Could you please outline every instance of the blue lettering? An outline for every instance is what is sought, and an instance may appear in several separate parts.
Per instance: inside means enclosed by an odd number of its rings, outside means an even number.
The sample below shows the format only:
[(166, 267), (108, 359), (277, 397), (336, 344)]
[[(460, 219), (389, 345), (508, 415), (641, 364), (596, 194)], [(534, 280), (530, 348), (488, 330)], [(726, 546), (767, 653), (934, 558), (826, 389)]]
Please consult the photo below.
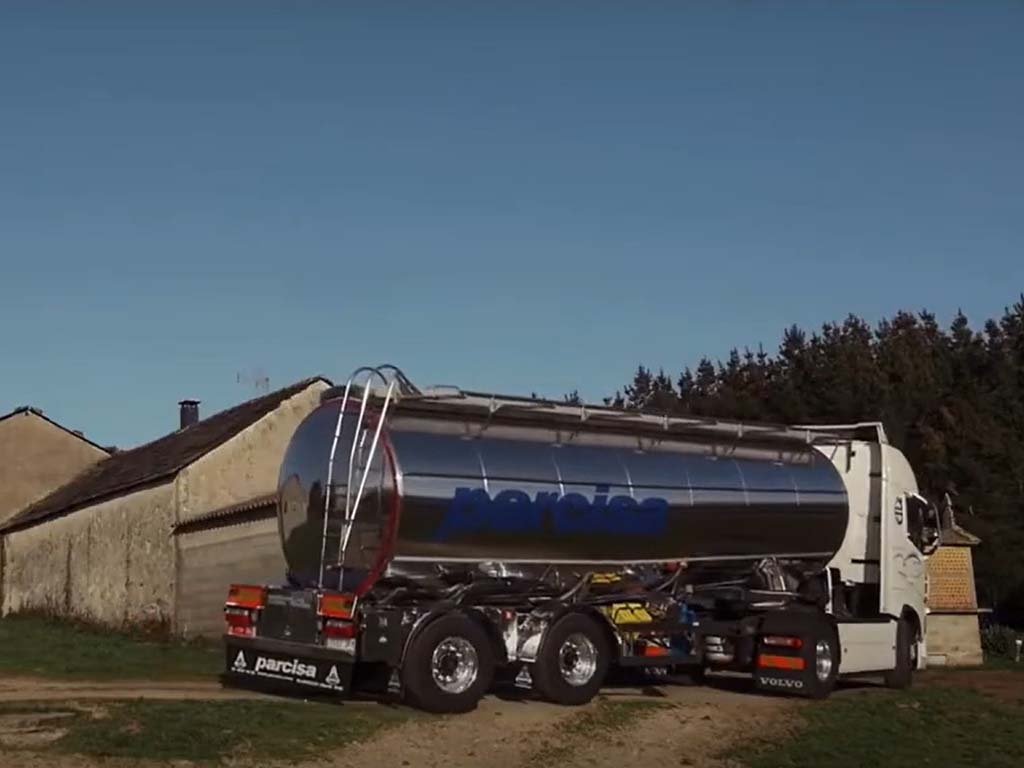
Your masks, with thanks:
[(602, 532), (612, 532), (614, 525), (608, 509), (608, 497), (609, 487), (606, 485), (598, 485), (595, 489), (595, 496), (591, 506), (591, 525), (594, 530)]
[(642, 534), (657, 534), (661, 532), (667, 527), (669, 505), (666, 499), (655, 497), (648, 497), (640, 505), (641, 514), (636, 517), (637, 522), (643, 522)]
[(659, 535), (667, 528), (669, 504), (664, 498), (650, 497), (639, 501), (629, 496), (620, 495), (609, 498), (609, 486), (598, 485), (593, 500), (576, 491), (562, 496), (555, 492), (538, 492), (533, 499), (526, 492), (516, 489), (501, 490), (493, 499), (483, 488), (458, 487), (434, 536), (435, 540), (445, 540), (455, 536), (483, 532), (503, 533), (550, 532), (560, 536), (590, 535)]
[(529, 495), (522, 491), (512, 489), (502, 491), (494, 498), (488, 517), (492, 527), (496, 530), (512, 532), (533, 530), (539, 527), (538, 515)]
[(637, 503), (631, 496), (615, 496), (609, 500), (608, 505), (607, 528), (606, 532), (614, 534), (625, 534), (632, 533), (631, 520), (636, 515)]
[(457, 533), (465, 533), (483, 530), (486, 526), (485, 515), (491, 503), (491, 499), (485, 490), (481, 488), (474, 489), (462, 487), (458, 488), (446, 512), (441, 525), (435, 535), (435, 539), (444, 540)]
[(577, 493), (570, 493), (561, 498), (555, 506), (555, 513), (554, 528), (557, 533), (573, 533), (586, 530), (589, 526), (589, 520), (588, 513), (591, 508), (591, 503), (586, 497)]

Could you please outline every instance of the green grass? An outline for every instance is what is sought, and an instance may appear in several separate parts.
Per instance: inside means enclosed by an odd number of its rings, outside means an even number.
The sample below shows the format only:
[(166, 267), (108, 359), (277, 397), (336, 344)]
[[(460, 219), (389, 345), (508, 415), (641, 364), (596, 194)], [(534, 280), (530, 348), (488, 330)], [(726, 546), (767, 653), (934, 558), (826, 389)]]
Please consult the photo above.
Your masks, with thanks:
[(56, 678), (101, 680), (146, 678), (156, 680), (200, 678), (218, 675), (223, 668), (223, 655), (218, 645), (193, 643), (106, 631), (86, 626), (38, 616), (11, 616), (0, 620), (0, 676), (39, 676)]
[(981, 668), (986, 669), (992, 669), (1024, 673), (1024, 660), (1017, 663), (1013, 657), (997, 656), (986, 656)]
[[(369, 737), (381, 728), (399, 723), (412, 716), (408, 711), (378, 706), (343, 707), (335, 704), (281, 701), (138, 701), (104, 705), (100, 718), (89, 712), (77, 712), (73, 718), (61, 721), (60, 726), (68, 729), (66, 735), (39, 751), (64, 752), (97, 757), (112, 757), (163, 761), (182, 760), (204, 763), (219, 761), (227, 757), (249, 757), (260, 763), (264, 760), (295, 761), (312, 758), (352, 741)], [(42, 707), (30, 704), (3, 708), (2, 712), (68, 711), (66, 706)]]
[(612, 742), (620, 733), (657, 710), (674, 706), (661, 701), (639, 700), (611, 701), (602, 698), (594, 708), (580, 711), (558, 725), (556, 732), (556, 742), (543, 744), (532, 756), (531, 764), (563, 762), (573, 754), (576, 745), (582, 741), (599, 741)]
[(865, 766), (913, 765), (918, 766), (983, 766), (987, 768), (1019, 768), (1024, 762), (1024, 702), (1002, 701), (969, 688), (933, 686), (900, 693), (874, 691), (836, 696), (825, 702), (812, 702), (800, 708), (797, 716), (800, 721), (793, 733), (781, 735), (779, 741), (744, 747), (728, 755), (751, 768), (861, 768)]

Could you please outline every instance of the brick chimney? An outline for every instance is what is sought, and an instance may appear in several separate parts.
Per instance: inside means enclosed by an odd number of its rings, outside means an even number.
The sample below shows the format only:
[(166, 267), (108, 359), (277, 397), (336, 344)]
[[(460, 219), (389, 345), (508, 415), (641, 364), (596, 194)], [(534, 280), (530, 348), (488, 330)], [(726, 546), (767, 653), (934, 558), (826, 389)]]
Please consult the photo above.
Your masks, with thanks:
[(199, 420), (199, 407), (200, 401), (196, 400), (186, 399), (179, 402), (180, 429), (184, 429), (198, 422)]

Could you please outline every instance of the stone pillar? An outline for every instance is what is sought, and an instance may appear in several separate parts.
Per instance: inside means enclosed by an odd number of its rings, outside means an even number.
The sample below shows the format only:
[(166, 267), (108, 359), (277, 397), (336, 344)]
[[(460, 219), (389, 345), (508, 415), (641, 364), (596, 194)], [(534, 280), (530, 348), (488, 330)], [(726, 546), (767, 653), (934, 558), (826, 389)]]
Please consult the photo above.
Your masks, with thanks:
[(928, 568), (929, 585), (928, 592), (927, 639), (928, 663), (932, 666), (979, 666), (983, 661), (973, 567), (972, 550), (981, 541), (957, 524), (952, 507), (947, 497), (939, 548), (929, 557)]

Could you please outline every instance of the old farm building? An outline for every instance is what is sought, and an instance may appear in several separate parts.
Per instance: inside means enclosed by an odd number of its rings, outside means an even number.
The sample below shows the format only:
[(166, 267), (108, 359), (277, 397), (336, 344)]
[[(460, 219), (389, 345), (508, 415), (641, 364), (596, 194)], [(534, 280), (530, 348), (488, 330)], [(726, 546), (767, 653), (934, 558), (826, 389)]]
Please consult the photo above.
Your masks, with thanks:
[(161, 625), (187, 635), (220, 633), (222, 601), (231, 580), (276, 581), (284, 574), (273, 501), (279, 467), (290, 436), (301, 419), (315, 406), (329, 381), (314, 377), (192, 423), (198, 404), (186, 400), (182, 405), (182, 428), (155, 441), (101, 460), (58, 489), (25, 508), (0, 528), (3, 538), (2, 612), (38, 610), (76, 616), (113, 626), (138, 623)]
[(0, 525), (6, 522), (19, 511), (66, 483), (85, 469), (108, 456), (110, 451), (85, 438), (80, 432), (73, 431), (45, 416), (41, 410), (29, 407), (21, 407), (0, 417)]

